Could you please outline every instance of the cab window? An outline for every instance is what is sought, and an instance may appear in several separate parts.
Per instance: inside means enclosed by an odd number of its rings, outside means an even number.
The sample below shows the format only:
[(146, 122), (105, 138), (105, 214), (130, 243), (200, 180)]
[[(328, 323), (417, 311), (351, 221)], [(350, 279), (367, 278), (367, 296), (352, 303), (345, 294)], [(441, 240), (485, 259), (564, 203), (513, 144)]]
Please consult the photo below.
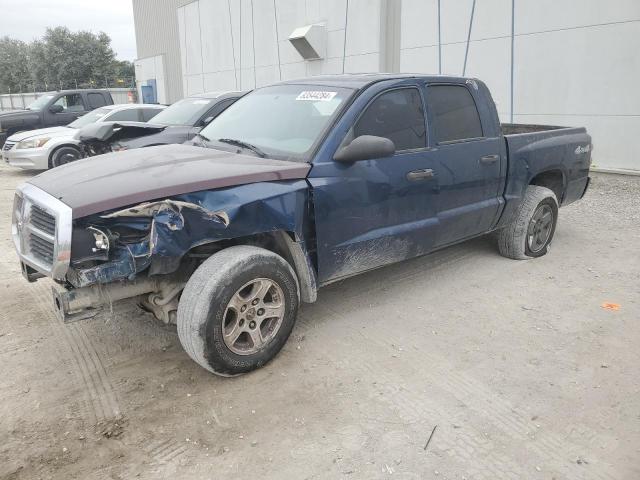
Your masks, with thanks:
[(85, 107), (82, 98), (80, 94), (68, 94), (60, 97), (55, 101), (53, 105), (58, 105), (62, 107), (64, 112), (81, 112), (85, 111)]
[(427, 107), (433, 128), (433, 133), (437, 143), (443, 143), (473, 139), (482, 137), (483, 133), (479, 114), (474, 100), (468, 89), (461, 85), (432, 85), (427, 88)]
[(87, 96), (88, 102), (91, 109), (93, 109), (101, 107), (106, 105), (106, 103), (105, 99), (103, 95), (99, 93), (88, 93)]
[(135, 108), (128, 108), (130, 109), (125, 109), (117, 111), (107, 117), (105, 120), (110, 121), (140, 121), (140, 114), (139, 109)]
[(386, 92), (377, 97), (367, 108), (354, 127), (353, 132), (353, 138), (364, 135), (370, 135), (388, 138), (395, 143), (396, 151), (419, 149), (426, 147), (426, 137), (425, 118), (422, 100), (420, 93), (417, 88), (402, 88)]
[(144, 108), (142, 111), (142, 121), (144, 122), (148, 122), (159, 113), (163, 110), (160, 108)]

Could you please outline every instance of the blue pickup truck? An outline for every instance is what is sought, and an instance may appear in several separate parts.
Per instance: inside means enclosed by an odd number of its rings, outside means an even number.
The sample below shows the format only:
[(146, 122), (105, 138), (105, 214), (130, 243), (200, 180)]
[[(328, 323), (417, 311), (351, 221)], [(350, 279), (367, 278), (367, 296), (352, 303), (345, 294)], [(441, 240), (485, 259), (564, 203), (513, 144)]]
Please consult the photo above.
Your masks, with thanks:
[(237, 101), (186, 145), (169, 145), (112, 153), (75, 162), (36, 176), (18, 188), (15, 198), (12, 233), (26, 279), (33, 281), (46, 275), (54, 280), (54, 304), (65, 321), (87, 318), (108, 303), (132, 297), (164, 323), (176, 324), (180, 340), (188, 355), (205, 369), (220, 375), (237, 375), (262, 366), (277, 354), (292, 331), (300, 302), (315, 302), (317, 288), (362, 272), (421, 255), (494, 231), (500, 253), (514, 259), (530, 259), (546, 254), (556, 226), (558, 208), (582, 198), (589, 184), (591, 139), (584, 128), (526, 125), (501, 125), (488, 88), (478, 79), (441, 76), (374, 74), (317, 77), (261, 87)]

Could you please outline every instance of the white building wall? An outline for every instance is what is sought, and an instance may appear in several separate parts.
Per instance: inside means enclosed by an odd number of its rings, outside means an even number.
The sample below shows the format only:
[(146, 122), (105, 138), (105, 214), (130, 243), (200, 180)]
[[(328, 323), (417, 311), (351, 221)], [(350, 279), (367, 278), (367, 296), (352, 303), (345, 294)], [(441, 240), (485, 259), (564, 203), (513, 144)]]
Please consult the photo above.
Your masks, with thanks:
[[(640, 170), (640, 149), (635, 141), (636, 132), (640, 131), (640, 92), (634, 83), (640, 74), (640, 0), (515, 0), (514, 20), (513, 81), (513, 110), (511, 106), (511, 30), (512, 0), (477, 0), (472, 24), (466, 70), (466, 75), (480, 78), (487, 83), (497, 104), (502, 121), (518, 123), (536, 123), (586, 127), (594, 140), (593, 164), (598, 168)], [(438, 73), (440, 59), (443, 74), (462, 75), (473, 0), (403, 0), (402, 13), (401, 71), (409, 72)], [(440, 45), (438, 41), (438, 4), (440, 4)]]
[[(164, 74), (163, 82), (165, 86), (164, 99), (166, 103), (172, 103), (183, 97), (184, 93), (182, 72), (180, 62), (180, 47), (178, 39), (178, 26), (176, 10), (180, 7), (190, 2), (192, 0), (132, 0), (136, 38), (137, 59), (143, 61), (143, 70), (149, 66), (146, 58), (161, 56), (163, 60)], [(152, 77), (144, 76), (145, 81)]]
[(155, 80), (156, 84), (156, 94), (158, 103), (163, 104), (169, 103), (169, 99), (167, 95), (165, 84), (164, 55), (158, 55), (156, 56), (136, 59), (134, 63), (136, 80), (136, 87), (139, 101), (142, 101), (142, 86), (148, 85), (149, 80)]
[[(640, 170), (640, 152), (634, 140), (640, 128), (640, 93), (634, 80), (640, 75), (640, 0), (476, 0), (468, 50), (465, 75), (482, 79), (490, 87), (503, 122), (540, 123), (587, 127), (594, 138), (594, 165), (603, 168)], [(474, 0), (196, 0), (177, 9), (184, 93), (188, 95), (208, 90), (249, 89), (281, 80), (321, 74), (380, 71), (383, 64), (385, 13), (390, 4), (401, 4), (399, 67), (400, 72), (462, 74)], [(323, 60), (304, 61), (287, 39), (293, 29), (313, 23), (325, 24), (327, 32), (327, 52)], [(514, 3), (513, 80), (512, 85), (512, 3)]]
[[(233, 89), (245, 90), (282, 80), (312, 75), (351, 72), (374, 72), (380, 70), (381, 19), (383, 0), (285, 0), (198, 0), (177, 9), (180, 37), (185, 96), (208, 90)], [(327, 49), (325, 59), (305, 62), (287, 39), (297, 27), (316, 23), (325, 24), (327, 32)]]

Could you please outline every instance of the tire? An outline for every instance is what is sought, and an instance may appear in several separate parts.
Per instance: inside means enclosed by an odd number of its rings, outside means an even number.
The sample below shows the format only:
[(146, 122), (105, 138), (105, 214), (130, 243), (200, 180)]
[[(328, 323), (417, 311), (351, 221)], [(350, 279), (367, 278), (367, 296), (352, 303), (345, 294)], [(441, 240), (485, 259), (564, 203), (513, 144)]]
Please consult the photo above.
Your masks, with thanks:
[[(187, 283), (181, 296), (177, 314), (177, 328), (180, 341), (187, 354), (198, 364), (212, 373), (223, 376), (233, 376), (249, 372), (264, 365), (277, 355), (286, 342), (295, 324), (299, 302), (299, 286), (294, 271), (287, 261), (273, 252), (253, 246), (233, 246), (214, 254), (198, 267)], [(264, 290), (260, 301), (256, 302), (254, 295)], [(280, 312), (277, 317), (268, 317), (269, 312)], [(242, 333), (233, 340), (238, 330)], [(263, 338), (264, 344), (258, 345)]]
[(79, 149), (73, 146), (69, 145), (65, 145), (55, 150), (52, 154), (49, 161), (49, 168), (53, 168), (81, 159), (82, 155)]
[[(526, 190), (522, 202), (514, 214), (509, 224), (498, 232), (498, 244), (500, 253), (506, 257), (521, 260), (540, 257), (547, 253), (555, 231), (558, 215), (558, 203), (554, 192), (542, 186), (530, 185)], [(547, 214), (551, 215), (550, 219)]]

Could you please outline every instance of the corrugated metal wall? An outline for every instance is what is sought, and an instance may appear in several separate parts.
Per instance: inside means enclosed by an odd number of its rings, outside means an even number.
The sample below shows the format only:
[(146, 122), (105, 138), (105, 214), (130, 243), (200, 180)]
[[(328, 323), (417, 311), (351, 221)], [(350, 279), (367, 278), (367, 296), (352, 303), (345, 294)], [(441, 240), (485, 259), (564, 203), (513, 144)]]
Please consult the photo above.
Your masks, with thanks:
[[(438, 0), (133, 0), (139, 57), (164, 54), (168, 102), (204, 90), (249, 89), (283, 79), (329, 73), (393, 70), (475, 76), (485, 81), (490, 88), (503, 121), (587, 127), (593, 138), (595, 166), (605, 169), (640, 171), (640, 162), (635, 137), (640, 129), (640, 96), (634, 82), (640, 72), (640, 56), (636, 53), (640, 34), (640, 0)], [(327, 26), (327, 52), (323, 60), (305, 62), (286, 39), (294, 28), (317, 22)], [(399, 6), (399, 19), (389, 13), (389, 5)]]
[[(183, 85), (186, 95), (215, 90), (250, 89), (282, 80), (322, 74), (334, 74), (346, 72), (372, 72), (397, 69), (399, 65), (400, 15), (401, 0), (195, 0), (177, 10), (182, 56)], [(322, 60), (305, 61), (287, 39), (296, 28), (315, 23), (324, 24), (326, 28), (326, 53)], [(387, 45), (396, 46), (397, 56), (385, 51)], [(384, 35), (385, 29), (394, 26), (392, 34)]]
[(164, 55), (164, 62), (166, 93), (166, 102), (171, 103), (184, 97), (182, 79), (180, 46), (177, 13), (177, 9), (189, 3), (193, 0), (133, 0), (133, 9), (136, 35), (137, 55), (139, 59), (160, 55)]

